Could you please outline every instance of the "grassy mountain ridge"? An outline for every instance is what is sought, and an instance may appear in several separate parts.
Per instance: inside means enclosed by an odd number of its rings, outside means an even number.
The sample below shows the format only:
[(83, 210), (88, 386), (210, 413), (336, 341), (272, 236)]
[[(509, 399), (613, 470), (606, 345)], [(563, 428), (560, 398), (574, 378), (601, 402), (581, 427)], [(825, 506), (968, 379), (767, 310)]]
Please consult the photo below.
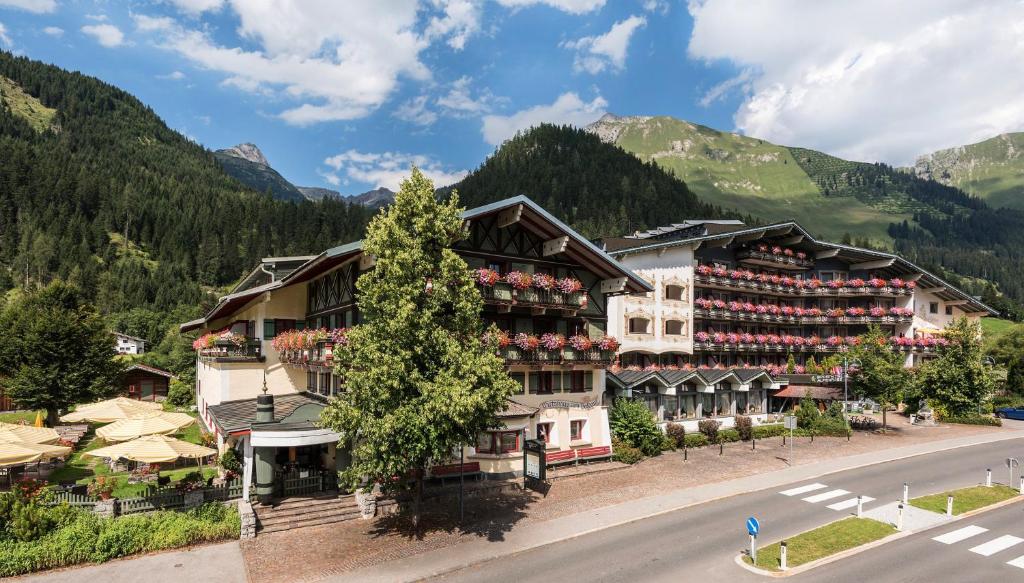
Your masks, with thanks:
[(938, 151), (919, 157), (911, 171), (920, 177), (933, 180), (956, 187), (986, 200), (991, 206), (1024, 209), (1024, 132), (1002, 134), (981, 142)]

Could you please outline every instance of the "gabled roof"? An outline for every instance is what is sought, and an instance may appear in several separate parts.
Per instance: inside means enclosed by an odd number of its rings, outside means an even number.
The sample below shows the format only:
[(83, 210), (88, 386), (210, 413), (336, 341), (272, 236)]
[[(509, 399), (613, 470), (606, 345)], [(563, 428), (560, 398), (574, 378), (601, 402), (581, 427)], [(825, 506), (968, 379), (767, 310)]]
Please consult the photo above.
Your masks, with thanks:
[(810, 233), (795, 221), (788, 221), (768, 225), (746, 228), (733, 231), (660, 241), (656, 239), (640, 239), (641, 244), (625, 248), (610, 250), (609, 254), (619, 258), (653, 251), (658, 252), (668, 248), (679, 247), (689, 247), (695, 250), (708, 243), (726, 241), (725, 246), (733, 242), (752, 241), (762, 238), (799, 235), (803, 237), (802, 246), (814, 251), (838, 251), (837, 257), (853, 262), (866, 262), (874, 260), (892, 260), (892, 268), (897, 268), (902, 272), (920, 273), (922, 276), (918, 287), (942, 288), (936, 295), (945, 300), (965, 300), (977, 311), (998, 315), (998, 311), (985, 304), (973, 296), (955, 287), (938, 276), (895, 254), (815, 239)]
[(136, 370), (147, 372), (168, 378), (169, 379), (177, 379), (176, 375), (168, 371), (140, 363), (136, 363), (126, 368), (125, 372)]
[(508, 418), (515, 417), (532, 416), (538, 412), (539, 408), (525, 405), (509, 398), (506, 403), (506, 407), (495, 415), (499, 418)]
[(620, 370), (616, 372), (608, 371), (606, 375), (607, 380), (619, 388), (627, 389), (636, 387), (648, 382), (656, 382), (666, 387), (677, 387), (686, 382), (692, 380), (704, 386), (712, 386), (726, 380), (746, 384), (758, 378), (764, 378), (771, 382), (776, 382), (766, 370), (754, 368), (730, 368), (728, 369), (707, 369), (685, 370), (679, 369), (663, 370)]
[[(207, 407), (215, 424), (224, 434), (250, 430), (251, 424), (255, 422), (256, 406), (256, 398), (228, 401)], [(289, 393), (274, 396), (274, 420), (279, 421), (284, 419), (301, 406), (311, 404), (323, 406), (323, 402), (303, 393)]]
[[(584, 237), (549, 213), (526, 196), (521, 195), (464, 211), (461, 218), (471, 221), (521, 205), (525, 212), (523, 216), (529, 227), (551, 238), (568, 236), (571, 241), (564, 254), (582, 263), (599, 275), (606, 278), (625, 278), (627, 292), (646, 292), (654, 290), (648, 283)], [(235, 311), (262, 293), (297, 283), (307, 281), (344, 263), (363, 253), (363, 241), (360, 240), (331, 248), (315, 256), (309, 256), (308, 260), (279, 280), (266, 284), (238, 291), (221, 297), (217, 305), (203, 317), (180, 325), (180, 331), (185, 332), (199, 328), (211, 321)], [(303, 256), (283, 259), (303, 259)]]
[(119, 332), (115, 331), (112, 333), (117, 337), (121, 338), (125, 338), (133, 341), (145, 343), (146, 342), (144, 339)]

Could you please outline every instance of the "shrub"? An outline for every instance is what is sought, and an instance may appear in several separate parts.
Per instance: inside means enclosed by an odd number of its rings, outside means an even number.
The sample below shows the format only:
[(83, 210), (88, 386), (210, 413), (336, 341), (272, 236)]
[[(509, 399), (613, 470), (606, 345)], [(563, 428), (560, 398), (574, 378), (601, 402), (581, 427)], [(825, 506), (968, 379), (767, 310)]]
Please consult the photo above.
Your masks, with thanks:
[(735, 427), (741, 440), (746, 441), (751, 440), (753, 431), (752, 433), (753, 426), (751, 418), (749, 416), (739, 415), (735, 419)]
[(841, 419), (844, 417), (843, 406), (841, 402), (837, 401), (833, 401), (829, 406), (825, 412), (825, 416), (832, 418), (837, 418)]
[(166, 402), (177, 408), (188, 408), (195, 404), (195, 393), (191, 385), (176, 379), (171, 379), (169, 387)]
[(685, 435), (684, 441), (685, 447), (690, 448), (703, 447), (709, 445), (709, 441), (706, 435), (702, 433), (690, 433)]
[(663, 434), (660, 448), (662, 452), (667, 451), (674, 451), (676, 448), (676, 442), (674, 438), (666, 434)]
[(232, 448), (229, 448), (219, 456), (218, 464), (225, 470), (237, 474), (241, 471), (241, 462), (236, 451)]
[(740, 441), (740, 434), (736, 429), (730, 428), (728, 429), (719, 429), (717, 436), (717, 441), (720, 442), (728, 443)]
[(686, 434), (686, 431), (684, 425), (679, 423), (669, 423), (666, 427), (666, 435), (673, 439), (677, 447), (683, 447)]
[(967, 414), (969, 415), (953, 416), (944, 418), (943, 421), (950, 423), (976, 425), (1002, 426), (1002, 421), (998, 418), (975, 414)]
[(820, 416), (815, 423), (810, 429), (815, 435), (830, 436), (846, 436), (849, 430), (845, 420), (841, 417), (837, 418), (829, 416)]
[(796, 410), (797, 424), (798, 428), (805, 429), (809, 429), (813, 428), (816, 422), (821, 416), (813, 399), (806, 396), (800, 400), (799, 408)]
[(617, 399), (613, 407), (610, 416), (610, 424), (613, 435), (626, 444), (637, 448), (645, 455), (650, 456), (657, 455), (661, 452), (662, 438), (663, 434), (658, 428), (651, 413), (644, 402), (638, 400), (624, 399)]
[(772, 437), (776, 437), (789, 433), (782, 424), (773, 424), (771, 425), (764, 425), (753, 427), (752, 435), (758, 439), (763, 439)]
[(874, 430), (880, 428), (880, 423), (871, 417), (861, 416), (851, 416), (849, 419), (849, 424), (852, 429), (863, 430)]
[(698, 424), (698, 428), (701, 433), (706, 436), (709, 442), (716, 443), (717, 441), (720, 425), (719, 421), (712, 419), (701, 419)]
[(616, 438), (613, 438), (612, 442), (613, 452), (612, 460), (631, 465), (643, 460), (644, 456), (640, 449), (627, 444)]

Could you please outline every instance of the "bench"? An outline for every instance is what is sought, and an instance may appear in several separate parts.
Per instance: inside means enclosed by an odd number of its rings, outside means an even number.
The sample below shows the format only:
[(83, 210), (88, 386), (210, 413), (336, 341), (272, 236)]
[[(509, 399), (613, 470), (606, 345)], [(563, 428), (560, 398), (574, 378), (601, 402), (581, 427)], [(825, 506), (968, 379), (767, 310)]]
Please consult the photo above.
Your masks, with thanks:
[(443, 484), (446, 478), (465, 476), (481, 477), (482, 475), (479, 462), (469, 462), (461, 464), (451, 464), (435, 465), (430, 468), (430, 476), (434, 478), (440, 478)]
[(546, 465), (551, 466), (566, 463), (574, 462), (576, 459), (576, 450), (568, 450), (547, 453), (545, 457), (546, 461)]
[(611, 447), (609, 446), (599, 446), (597, 447), (581, 448), (577, 450), (576, 449), (578, 461), (590, 461), (609, 458), (612, 456)]

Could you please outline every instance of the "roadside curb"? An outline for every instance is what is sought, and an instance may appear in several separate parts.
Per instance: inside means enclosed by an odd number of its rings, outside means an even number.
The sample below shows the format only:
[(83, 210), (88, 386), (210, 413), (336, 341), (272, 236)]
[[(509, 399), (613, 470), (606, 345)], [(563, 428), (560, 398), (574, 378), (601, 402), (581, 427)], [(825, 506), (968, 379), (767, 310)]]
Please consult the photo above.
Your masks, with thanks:
[[(865, 544), (782, 571), (770, 571), (758, 568), (747, 563), (744, 559), (746, 555), (742, 553), (736, 555), (733, 560), (743, 568), (758, 575), (776, 578), (783, 578), (803, 573), (814, 569), (878, 547), (888, 543), (937, 528), (949, 525), (968, 518), (1017, 503), (1024, 502), (1024, 494), (952, 517), (946, 521), (917, 529), (899, 532)], [(823, 527), (850, 517), (844, 517), (837, 520), (824, 524)]]
[[(322, 580), (340, 583), (350, 581), (361, 583), (407, 581), (418, 581), (440, 576), (492, 561), (514, 556), (540, 548), (589, 535), (601, 531), (624, 526), (643, 520), (654, 518), (696, 506), (711, 503), (745, 494), (773, 489), (781, 485), (816, 479), (824, 476), (906, 459), (969, 447), (981, 446), (1016, 439), (1024, 439), (1024, 431), (1017, 430), (1008, 435), (990, 434), (979, 440), (969, 443), (956, 443), (925, 451), (908, 453), (885, 459), (874, 459), (839, 468), (827, 470), (757, 487), (686, 502), (673, 504), (639, 515), (631, 516), (575, 531), (546, 538), (534, 538), (521, 544), (512, 543), (510, 548), (504, 550), (485, 547), (480, 553), (456, 553), (450, 563), (433, 567), (426, 566), (427, 558), (422, 554), (400, 559), (424, 568), (413, 574), (394, 570), (395, 562), (390, 563), (391, 569), (385, 570), (385, 564), (340, 573), (328, 574)], [(580, 513), (613, 512), (617, 504)], [(460, 545), (475, 545), (478, 541), (469, 541), (441, 549), (449, 553)], [(707, 486), (720, 487), (727, 482), (714, 483), (676, 491), (682, 492)], [(798, 465), (775, 472), (786, 472), (802, 467)], [(544, 524), (551, 521), (544, 521), (537, 524)], [(731, 481), (746, 479), (740, 478)]]

